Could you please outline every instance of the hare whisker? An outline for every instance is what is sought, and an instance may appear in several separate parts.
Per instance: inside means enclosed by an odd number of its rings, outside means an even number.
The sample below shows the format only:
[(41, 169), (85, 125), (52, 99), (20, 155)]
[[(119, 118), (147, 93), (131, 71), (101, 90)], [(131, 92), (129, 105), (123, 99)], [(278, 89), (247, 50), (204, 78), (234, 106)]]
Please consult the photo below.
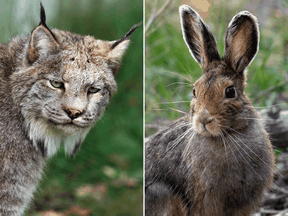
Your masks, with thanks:
[(183, 99), (175, 89), (173, 89), (176, 95), (183, 101)]
[[(180, 113), (182, 113), (186, 115), (187, 115), (187, 113), (183, 111), (172, 108), (168, 106), (165, 106), (170, 109), (171, 109)], [(156, 109), (148, 109), (151, 111), (163, 111), (167, 109), (160, 109), (154, 108)], [(164, 105), (165, 105), (165, 104), (164, 103)]]
[[(253, 150), (249, 148), (246, 144), (241, 141), (243, 140), (239, 139), (234, 133), (234, 136), (241, 142), (242, 142), (244, 146), (248, 148), (248, 150), (249, 150), (262, 162), (269, 168), (271, 168), (271, 166), (270, 166), (264, 162), (262, 158), (261, 158), (254, 152), (253, 151)], [(279, 176), (280, 175), (282, 177), (284, 177), (279, 171), (275, 170)], [(273, 178), (273, 182), (275, 183), (276, 182)]]
[(235, 138), (236, 138), (249, 150), (262, 162), (268, 167), (270, 168), (270, 166), (260, 157), (246, 144), (238, 137), (234, 134)]
[[(224, 136), (222, 132), (220, 132), (220, 136), (223, 142), (226, 156), (226, 160), (228, 160), (227, 155), (227, 151), (226, 144)], [(220, 127), (221, 127), (221, 124), (217, 123), (217, 126)]]
[(281, 103), (277, 104), (268, 106), (259, 107), (251, 106), (246, 106), (250, 108), (255, 108), (259, 109), (266, 108), (276, 107), (280, 105), (287, 105), (287, 103)]
[[(254, 153), (252, 149), (250, 149), (248, 145), (244, 143), (239, 137), (234, 134), (234, 137), (238, 139), (241, 143), (243, 143), (243, 145), (249, 149), (255, 156), (256, 154), (256, 158), (257, 157), (268, 167), (269, 167), (263, 160), (263, 159), (259, 157), (256, 153)], [(239, 132), (228, 126), (225, 128), (227, 128), (232, 130), (240, 135), (244, 136), (246, 135)], [(282, 176), (282, 174), (280, 173), (278, 174)]]
[(239, 119), (255, 120), (264, 121), (265, 121), (264, 117), (263, 119), (257, 118), (249, 118), (239, 117)]
[(163, 111), (167, 109), (154, 108), (152, 109), (147, 109), (150, 111)]
[[(232, 149), (231, 150), (231, 146), (230, 149), (238, 165), (240, 165)], [(227, 134), (227, 136), (231, 137), (230, 136), (229, 133), (228, 133), (225, 131), (223, 132)], [(238, 149), (234, 144), (232, 140), (232, 144), (236, 147), (237, 151)]]
[(172, 83), (166, 86), (166, 88), (171, 86), (174, 85), (178, 84), (191, 85), (191, 83), (179, 82), (176, 82)]
[(193, 83), (193, 78), (188, 72), (178, 59), (177, 60), (180, 65), (184, 70), (189, 77), (191, 78), (191, 79)]
[(188, 103), (189, 102), (190, 103), (192, 101), (176, 101), (174, 102), (164, 102), (161, 104), (167, 104), (174, 103), (172, 104), (183, 103)]
[(239, 146), (239, 144), (230, 134), (226, 132), (227, 134), (230, 138), (233, 144), (234, 143), (237, 145), (234, 145), (242, 157), (244, 162), (246, 162), (249, 167), (255, 172), (255, 174), (259, 175), (251, 165), (249, 161), (247, 159), (242, 153), (240, 150), (241, 149), (245, 155), (246, 154), (250, 159), (254, 160), (253, 159), (245, 150), (245, 149), (242, 148), (240, 144)]
[(167, 147), (169, 146), (166, 147), (169, 148), (165, 150), (168, 151), (169, 151), (174, 149), (180, 142), (192, 129), (191, 127), (190, 129), (189, 129), (183, 133), (182, 134), (181, 136), (180, 136), (171, 143), (171, 146)]
[(232, 128), (228, 126), (224, 126), (225, 128), (233, 131), (239, 134), (239, 135), (246, 136), (248, 136), (244, 134), (239, 132)]
[(227, 153), (227, 149), (225, 139), (223, 134), (221, 131), (220, 135), (223, 142), (226, 156), (226, 160), (228, 161)]
[[(183, 156), (183, 161), (181, 162), (188, 161), (186, 160), (188, 155), (186, 154), (188, 154), (188, 150), (190, 149), (192, 141), (196, 133), (197, 132), (193, 132), (190, 139), (189, 140), (186, 146), (185, 147), (185, 148), (182, 154)], [(189, 163), (188, 167), (190, 167), (190, 164), (192, 163)]]
[(180, 113), (182, 113), (186, 115), (187, 115), (187, 113), (183, 111), (173, 108), (170, 107), (170, 109), (171, 109)]
[(167, 130), (164, 134), (163, 132), (163, 136), (164, 136), (169, 133), (176, 130), (176, 129), (188, 126), (191, 126), (193, 124), (189, 122), (185, 123), (184, 125), (184, 123), (176, 126), (177, 127), (171, 128), (173, 129)]
[(244, 153), (246, 153), (246, 154), (251, 160), (255, 160), (247, 153), (247, 150), (246, 152), (244, 148), (243, 149), (241, 145), (239, 145), (239, 143), (233, 138), (235, 138), (240, 141), (242, 140), (234, 134), (229, 134), (230, 138), (234, 140), (237, 145), (242, 149)]
[[(244, 160), (248, 165), (254, 172), (256, 175), (260, 176), (259, 173), (257, 173), (255, 169), (254, 169), (250, 163), (250, 161), (251, 159), (253, 162), (253, 158), (249, 155), (247, 151), (244, 151), (246, 150), (242, 147), (241, 146), (238, 142), (234, 140), (236, 144), (243, 152), (243, 155), (239, 149), (238, 151), (241, 155)], [(245, 159), (245, 153), (248, 157), (248, 160), (246, 157)], [(231, 137), (232, 139), (232, 134)], [(249, 157), (250, 159), (249, 161)]]
[(162, 72), (167, 72), (172, 74), (177, 75), (182, 78), (190, 82), (191, 83), (193, 83), (193, 80), (190, 80), (184, 76), (179, 74), (180, 73), (170, 72), (172, 71), (167, 71), (163, 70)]

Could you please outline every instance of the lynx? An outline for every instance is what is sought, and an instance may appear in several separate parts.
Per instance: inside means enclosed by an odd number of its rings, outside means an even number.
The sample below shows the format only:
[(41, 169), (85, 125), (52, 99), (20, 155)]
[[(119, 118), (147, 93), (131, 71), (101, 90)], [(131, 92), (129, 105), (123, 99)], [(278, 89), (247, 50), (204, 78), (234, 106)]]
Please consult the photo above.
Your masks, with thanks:
[(56, 29), (49, 29), (46, 24), (46, 18), (44, 9), (41, 3), (40, 16), (40, 24), (33, 30), (29, 36), (18, 36), (5, 45), (0, 44), (0, 165), (0, 215), (22, 215), (32, 197), (46, 161), (50, 157), (54, 155), (63, 144), (65, 152), (73, 156), (77, 152), (91, 127), (101, 118), (111, 98), (116, 92), (116, 83), (114, 78), (119, 69), (120, 61), (129, 43), (131, 34), (141, 23), (132, 27), (123, 38), (113, 41), (104, 41), (95, 39), (91, 36), (83, 36)]

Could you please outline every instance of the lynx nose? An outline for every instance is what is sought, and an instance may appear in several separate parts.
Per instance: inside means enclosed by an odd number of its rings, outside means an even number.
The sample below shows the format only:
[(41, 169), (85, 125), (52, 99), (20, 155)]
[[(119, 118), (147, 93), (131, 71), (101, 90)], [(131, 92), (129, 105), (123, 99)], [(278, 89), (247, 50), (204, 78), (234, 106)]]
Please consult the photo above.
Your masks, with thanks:
[(67, 114), (72, 120), (80, 116), (80, 115), (84, 112), (76, 109), (66, 109), (65, 111)]

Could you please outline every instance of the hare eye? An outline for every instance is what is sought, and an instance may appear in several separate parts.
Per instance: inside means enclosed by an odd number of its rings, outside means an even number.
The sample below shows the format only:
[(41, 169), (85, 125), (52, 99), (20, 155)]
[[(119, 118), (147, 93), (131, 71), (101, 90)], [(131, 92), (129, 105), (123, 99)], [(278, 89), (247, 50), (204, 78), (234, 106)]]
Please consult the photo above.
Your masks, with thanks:
[(90, 87), (88, 90), (89, 93), (96, 93), (100, 91), (101, 89), (93, 87)]
[(64, 84), (62, 82), (54, 81), (50, 81), (51, 85), (56, 88), (63, 88)]
[(228, 98), (235, 98), (236, 96), (236, 92), (234, 86), (230, 86), (226, 88), (225, 93), (225, 97)]
[(196, 93), (195, 86), (192, 91), (193, 97), (196, 98)]

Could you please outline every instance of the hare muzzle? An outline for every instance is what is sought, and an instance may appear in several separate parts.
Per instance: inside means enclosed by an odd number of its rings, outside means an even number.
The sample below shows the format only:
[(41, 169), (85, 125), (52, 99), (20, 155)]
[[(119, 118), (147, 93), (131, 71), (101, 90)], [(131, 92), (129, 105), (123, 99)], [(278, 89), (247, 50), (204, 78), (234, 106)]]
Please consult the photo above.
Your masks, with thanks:
[(201, 109), (201, 111), (194, 115), (193, 120), (193, 129), (199, 134), (206, 136), (218, 136), (220, 133), (219, 127), (217, 125), (217, 119), (213, 117), (209, 114), (208, 110), (204, 109)]

